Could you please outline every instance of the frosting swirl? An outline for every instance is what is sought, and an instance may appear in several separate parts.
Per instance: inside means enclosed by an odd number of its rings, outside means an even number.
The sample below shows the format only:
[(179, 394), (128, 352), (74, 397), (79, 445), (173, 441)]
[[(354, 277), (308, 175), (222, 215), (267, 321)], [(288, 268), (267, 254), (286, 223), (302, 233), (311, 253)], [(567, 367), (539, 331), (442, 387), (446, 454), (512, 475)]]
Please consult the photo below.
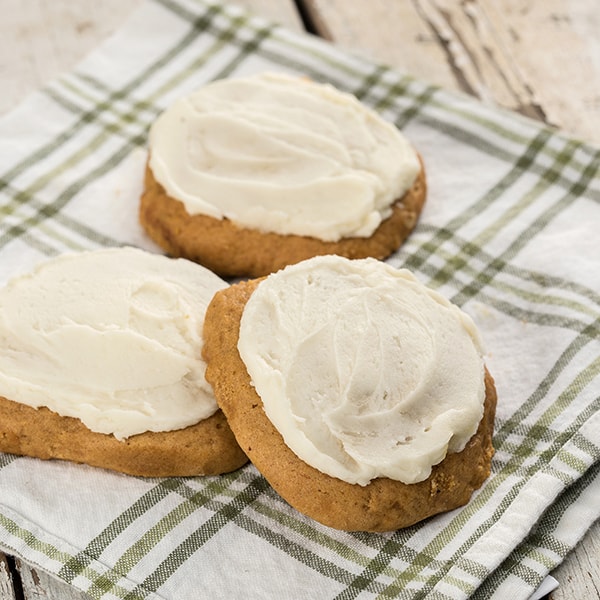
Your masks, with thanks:
[(43, 263), (29, 274), (12, 280), (0, 292), (0, 394), (9, 399), (35, 407), (45, 406), (60, 415), (78, 418), (92, 431), (114, 435), (119, 439), (147, 431), (166, 431), (186, 427), (208, 417), (218, 409), (212, 390), (204, 378), (205, 364), (201, 359), (202, 331), (205, 309), (216, 292), (228, 284), (206, 269), (183, 259), (176, 260), (130, 248), (113, 248), (60, 256)]
[(150, 167), (154, 176), (170, 196), (183, 202), (189, 214), (203, 214), (219, 219), (226, 218), (242, 226), (267, 232), (312, 236), (327, 241), (336, 241), (343, 237), (368, 237), (391, 212), (391, 205), (403, 195), (413, 183), (420, 167), (416, 152), (397, 129), (355, 98), (330, 86), (282, 74), (263, 74), (255, 76), (214, 82), (177, 101), (158, 117), (150, 131)]
[(373, 259), (353, 260), (332, 256), (313, 258), (273, 274), (259, 284), (246, 305), (241, 322), (238, 349), (269, 419), (282, 435), (286, 444), (305, 462), (323, 472), (353, 484), (363, 485), (380, 476), (412, 484), (427, 478), (433, 466), (444, 459), (447, 453), (461, 451), (475, 432), (482, 417), (485, 395), (484, 366), (478, 334), (470, 317), (439, 294), (419, 283), (408, 270), (398, 270)]

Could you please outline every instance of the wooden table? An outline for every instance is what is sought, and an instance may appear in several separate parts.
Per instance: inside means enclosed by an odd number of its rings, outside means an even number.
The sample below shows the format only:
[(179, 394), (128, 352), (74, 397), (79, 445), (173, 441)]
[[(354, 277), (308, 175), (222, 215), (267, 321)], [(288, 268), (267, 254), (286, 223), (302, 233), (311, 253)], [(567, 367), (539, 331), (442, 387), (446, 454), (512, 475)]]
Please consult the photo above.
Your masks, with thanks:
[[(353, 51), (391, 65), (446, 88), (457, 89), (527, 115), (589, 142), (600, 143), (600, 10), (596, 0), (237, 0), (238, 4), (294, 30), (312, 32)], [(142, 0), (0, 0), (0, 83), (0, 115), (11, 108), (28, 93), (72, 66), (122, 23)], [(561, 585), (551, 596), (552, 600), (600, 599), (600, 524), (596, 524), (567, 560), (553, 574)], [(87, 596), (14, 558), (0, 554), (0, 600), (47, 598), (51, 600), (84, 600)]]

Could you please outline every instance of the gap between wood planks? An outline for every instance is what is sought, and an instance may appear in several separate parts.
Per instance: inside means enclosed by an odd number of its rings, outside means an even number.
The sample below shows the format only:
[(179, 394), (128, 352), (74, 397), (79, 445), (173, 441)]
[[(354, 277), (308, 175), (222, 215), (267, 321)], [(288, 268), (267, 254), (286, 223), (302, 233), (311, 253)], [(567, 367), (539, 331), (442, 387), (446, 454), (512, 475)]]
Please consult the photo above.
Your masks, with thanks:
[(19, 572), (16, 566), (16, 560), (12, 557), (4, 554), (0, 552), (0, 600), (26, 600), (23, 592), (23, 588)]

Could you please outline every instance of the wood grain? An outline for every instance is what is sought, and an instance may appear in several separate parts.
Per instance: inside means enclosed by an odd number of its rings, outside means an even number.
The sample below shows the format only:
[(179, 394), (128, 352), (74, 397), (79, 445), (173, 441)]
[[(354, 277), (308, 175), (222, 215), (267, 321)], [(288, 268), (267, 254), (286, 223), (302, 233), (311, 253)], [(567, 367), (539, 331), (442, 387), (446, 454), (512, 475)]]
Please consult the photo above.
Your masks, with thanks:
[(305, 0), (307, 13), (318, 33), (350, 50), (362, 53), (443, 87), (462, 90), (481, 99), (528, 115), (590, 142), (600, 142), (600, 13), (597, 0), (547, 0), (540, 2), (521, 0), (415, 0), (411, 2), (391, 2), (387, 0), (371, 0), (367, 3), (342, 0)]
[[(4, 113), (33, 91), (60, 74), (72, 68), (88, 53), (119, 27), (140, 4), (143, 0), (77, 0), (55, 0), (48, 2), (41, 0), (0, 0), (0, 79), (4, 91), (0, 96), (0, 114)], [(258, 15), (297, 31), (303, 30), (302, 21), (293, 0), (237, 0), (237, 4)]]
[[(457, 79), (447, 62), (445, 49), (440, 43), (435, 33), (412, 2), (391, 2), (387, 0), (369, 0), (369, 2), (348, 2), (344, 0), (305, 0), (306, 12), (316, 32), (324, 38), (333, 41), (343, 48), (397, 68), (447, 88), (461, 89)], [(364, 27), (365, 22), (369, 23), (369, 27)]]
[(560, 585), (558, 589), (550, 595), (550, 600), (600, 600), (600, 523), (596, 523), (566, 559), (552, 574), (556, 578)]
[(11, 571), (11, 567), (9, 564), (9, 560), (5, 555), (0, 552), (0, 600), (16, 600), (13, 575)]
[[(21, 579), (21, 585), (23, 593), (23, 600), (91, 600), (90, 596), (79, 591), (72, 586), (47, 574), (46, 572), (26, 564), (19, 560), (16, 560), (16, 567)], [(14, 600), (20, 600), (18, 596)], [(0, 600), (4, 600), (1, 595)]]

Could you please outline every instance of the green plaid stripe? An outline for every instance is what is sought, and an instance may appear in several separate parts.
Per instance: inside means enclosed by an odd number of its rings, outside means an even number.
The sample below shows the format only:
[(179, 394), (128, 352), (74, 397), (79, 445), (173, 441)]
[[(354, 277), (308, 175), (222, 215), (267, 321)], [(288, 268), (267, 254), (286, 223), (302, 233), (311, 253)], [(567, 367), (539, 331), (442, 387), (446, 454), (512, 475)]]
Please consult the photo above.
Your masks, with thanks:
[[(61, 216), (60, 211), (81, 189), (110, 170), (130, 153), (133, 148), (145, 145), (147, 127), (160, 110), (147, 100), (127, 105), (127, 98), (140, 84), (177, 57), (180, 51), (187, 46), (211, 25), (213, 15), (219, 12), (217, 6), (207, 8), (206, 13), (192, 21), (188, 33), (164, 56), (124, 88), (113, 92), (105, 89), (106, 99), (94, 103), (91, 108), (80, 108), (58, 92), (58, 84), (48, 90), (49, 96), (64, 108), (76, 112), (80, 117), (67, 133), (60, 136), (12, 169), (0, 179), (0, 189), (8, 187), (7, 181), (14, 179), (30, 165), (47, 158), (67, 140), (75, 137), (85, 131), (87, 126), (93, 125), (101, 131), (92, 140), (51, 171), (36, 179), (34, 183), (12, 195), (10, 203), (3, 206), (3, 214), (12, 214), (16, 205), (27, 203), (31, 208), (35, 206), (35, 195), (62, 173), (74, 171), (79, 163), (93, 151), (117, 137), (123, 140), (105, 161), (90, 172), (79, 177), (59, 195), (37, 209), (33, 215), (7, 229), (0, 238), (0, 248), (15, 237), (28, 233), (46, 219), (57, 219), (64, 226), (72, 228), (105, 245), (116, 245), (114, 241), (95, 233), (89, 224), (76, 223)], [(232, 41), (245, 19), (232, 19), (226, 28), (219, 32), (210, 51), (200, 57), (182, 73), (178, 74), (155, 93), (157, 98), (175, 83), (177, 79), (188, 77), (214, 53)], [(268, 32), (268, 28), (257, 31), (254, 38), (241, 44), (238, 56), (219, 72), (217, 77), (226, 77), (246, 54), (252, 52)], [(90, 96), (70, 84), (68, 89), (71, 93), (76, 92), (81, 100), (89, 102)], [(122, 102), (128, 109), (122, 113), (116, 112), (117, 102)], [(125, 126), (135, 125), (133, 134), (125, 131)], [(48, 247), (44, 247), (45, 254), (54, 254)], [(110, 122), (105, 124), (107, 114)]]
[[(540, 571), (544, 572), (557, 566), (570, 549), (569, 545), (556, 536), (555, 532), (565, 515), (576, 503), (586, 488), (592, 484), (600, 475), (600, 463), (596, 463), (580, 480), (568, 488), (549, 508), (544, 514), (537, 527), (502, 564), (498, 569), (487, 578), (477, 592), (477, 598), (483, 599), (492, 597), (498, 588), (511, 577), (515, 576), (528, 583), (532, 593), (540, 585), (542, 578)], [(537, 569), (527, 564), (528, 560), (540, 565), (542, 569)]]
[[(93, 245), (116, 245), (123, 242), (66, 213), (65, 208), (89, 185), (114, 169), (136, 148), (145, 146), (147, 127), (164, 106), (164, 95), (197, 82), (232, 75), (249, 63), (301, 72), (351, 92), (409, 132), (434, 129), (459, 145), (467, 146), (506, 165), (502, 178), (439, 228), (424, 222), (390, 262), (410, 268), (465, 306), (477, 299), (507, 317), (570, 332), (572, 339), (534, 391), (511, 416), (499, 417), (495, 443), (498, 450), (491, 479), (466, 508), (441, 520), (442, 528), (412, 527), (387, 536), (367, 534), (339, 534), (303, 518), (284, 504), (250, 466), (215, 482), (164, 480), (152, 487), (77, 553), (69, 554), (39, 540), (27, 528), (5, 519), (1, 525), (16, 539), (40, 553), (61, 558), (60, 578), (86, 588), (92, 597), (143, 598), (166, 587), (199, 549), (210, 546), (213, 538), (237, 527), (335, 585), (337, 598), (376, 597), (385, 598), (466, 597), (485, 581), (482, 593), (491, 594), (510, 576), (518, 576), (531, 587), (568, 552), (569, 546), (553, 537), (561, 507), (597, 475), (598, 447), (579, 432), (599, 408), (596, 402), (580, 401), (600, 373), (597, 360), (585, 362), (586, 350), (598, 337), (599, 291), (514, 264), (514, 259), (582, 195), (596, 203), (600, 197), (598, 182), (599, 153), (594, 149), (553, 135), (550, 131), (501, 113), (450, 100), (444, 92), (381, 66), (349, 56), (315, 40), (295, 36), (215, 3), (162, 0), (159, 4), (187, 25), (168, 50), (124, 85), (114, 88), (100, 77), (79, 71), (53, 83), (46, 91), (47, 99), (75, 117), (70, 126), (0, 175), (1, 207), (0, 252), (17, 239), (45, 254)], [(496, 569), (468, 551), (509, 510), (539, 472), (556, 480), (566, 490), (542, 517), (543, 534), (529, 537)], [(162, 560), (146, 567), (147, 556), (201, 508), (208, 513), (205, 521), (182, 538)], [(126, 543), (123, 552), (105, 569), (97, 568), (115, 543)], [(210, 40), (199, 54), (179, 58), (199, 39)], [(150, 517), (164, 502), (178, 500), (157, 522)], [(488, 213), (492, 216), (475, 236), (471, 233), (478, 218)], [(144, 525), (145, 533), (127, 544), (132, 527)], [(504, 250), (491, 252), (490, 245), (504, 240)], [(2, 457), (0, 474), (15, 460)], [(92, 151), (101, 157), (84, 170)], [(59, 190), (50, 189), (62, 177), (64, 182)], [(152, 90), (139, 98), (137, 89)]]
[[(499, 471), (496, 463), (496, 471), (482, 492), (474, 501), (461, 512), (454, 527), (449, 527), (436, 539), (434, 548), (428, 548), (430, 554), (436, 554), (449, 542), (449, 537), (454, 537), (465, 525), (465, 520), (482, 509), (481, 503), (492, 498), (495, 490), (507, 479), (513, 477), (516, 471), (521, 468), (526, 459), (531, 458), (534, 445), (547, 431), (538, 425), (535, 432), (530, 430), (523, 438), (520, 445), (511, 449), (511, 457)], [(530, 462), (526, 470), (503, 499), (503, 501), (489, 518), (472, 537), (467, 538), (456, 554), (453, 561), (449, 561), (445, 568), (449, 569), (456, 564), (461, 562), (461, 557), (480, 533), (492, 525), (501, 517), (502, 511), (507, 510), (514, 498), (531, 477), (548, 465), (585, 421), (595, 414), (600, 407), (600, 400), (585, 409), (572, 425), (571, 430), (560, 436), (556, 436), (554, 442), (543, 452), (539, 452), (537, 460)], [(592, 380), (598, 376), (598, 361), (588, 369), (588, 377), (578, 378), (563, 394), (558, 405), (553, 405), (548, 411), (555, 412), (562, 411), (574, 395), (575, 389), (582, 385), (589, 385)], [(600, 458), (597, 447), (590, 445), (587, 449), (591, 460), (581, 464), (578, 475), (582, 475), (589, 466), (590, 462), (597, 462)], [(495, 444), (498, 452), (502, 452), (505, 446), (497, 440), (513, 430), (509, 423), (504, 423), (495, 437)], [(439, 577), (428, 580), (428, 586), (434, 585)], [(572, 476), (566, 481), (567, 485), (573, 482)], [(432, 588), (428, 587), (421, 593), (425, 594)], [(472, 566), (464, 571), (472, 572)], [(426, 597), (420, 594), (415, 597)], [(566, 477), (565, 473), (560, 476)]]

